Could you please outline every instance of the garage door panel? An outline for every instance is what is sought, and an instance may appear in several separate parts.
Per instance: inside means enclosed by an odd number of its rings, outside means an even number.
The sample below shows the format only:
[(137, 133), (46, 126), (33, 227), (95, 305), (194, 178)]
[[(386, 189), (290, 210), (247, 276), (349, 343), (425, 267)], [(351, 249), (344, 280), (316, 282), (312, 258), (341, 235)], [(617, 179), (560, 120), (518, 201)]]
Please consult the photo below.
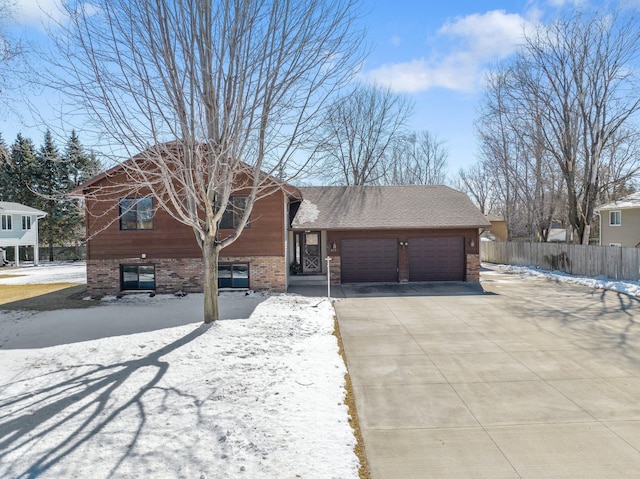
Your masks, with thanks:
[(367, 282), (397, 282), (398, 275), (397, 271), (398, 265), (398, 248), (396, 239), (351, 239), (342, 241), (341, 266), (342, 283)]
[(409, 281), (464, 281), (465, 271), (464, 237), (444, 237), (442, 238), (415, 238), (409, 240)]

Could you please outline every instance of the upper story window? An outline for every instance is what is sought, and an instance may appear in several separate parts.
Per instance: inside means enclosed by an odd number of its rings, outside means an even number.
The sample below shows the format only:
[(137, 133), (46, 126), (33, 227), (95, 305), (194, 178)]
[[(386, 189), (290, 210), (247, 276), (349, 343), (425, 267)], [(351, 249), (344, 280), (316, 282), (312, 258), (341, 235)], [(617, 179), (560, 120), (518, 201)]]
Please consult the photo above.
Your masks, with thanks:
[(128, 198), (120, 200), (120, 230), (146, 230), (153, 229), (154, 225), (154, 215), (153, 202), (151, 198), (132, 199)]
[(12, 230), (12, 216), (3, 214), (4, 215), (0, 215), (0, 230)]
[(612, 226), (620, 226), (621, 224), (621, 211), (610, 211), (609, 218), (609, 225)]
[(30, 230), (31, 228), (32, 220), (31, 216), (22, 216), (22, 230)]
[[(247, 196), (231, 196), (229, 199), (228, 205), (220, 221), (219, 226), (220, 229), (235, 229), (239, 225), (245, 210), (247, 201)], [(248, 221), (245, 228), (250, 228), (250, 224)]]

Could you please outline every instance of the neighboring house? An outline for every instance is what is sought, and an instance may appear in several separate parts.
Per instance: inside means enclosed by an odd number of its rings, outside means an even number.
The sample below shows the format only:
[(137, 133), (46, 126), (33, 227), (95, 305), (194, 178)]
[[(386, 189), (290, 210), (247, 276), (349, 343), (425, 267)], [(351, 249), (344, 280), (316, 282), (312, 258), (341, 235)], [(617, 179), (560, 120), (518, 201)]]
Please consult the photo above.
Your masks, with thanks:
[[(334, 283), (382, 281), (479, 281), (479, 229), (490, 225), (465, 194), (444, 186), (336, 187), (301, 188), (282, 185), (255, 203), (249, 225), (234, 243), (222, 250), (219, 260), (219, 288), (246, 288), (279, 292), (286, 291), (292, 276), (326, 277), (328, 255), (331, 259), (331, 278)], [(161, 293), (202, 291), (203, 277), (201, 253), (191, 228), (178, 222), (148, 198), (111, 196), (108, 201), (95, 201), (92, 196), (104, 186), (126, 182), (126, 176), (116, 168), (78, 187), (74, 193), (84, 195), (87, 212), (87, 281), (90, 294), (105, 294), (131, 290), (153, 290)], [(224, 235), (225, 225), (233, 226), (233, 214), (226, 212), (220, 227)], [(236, 195), (233, 201), (242, 203), (242, 195)], [(118, 192), (119, 187), (105, 190)]]
[(15, 265), (19, 266), (19, 246), (32, 246), (34, 253), (34, 263), (38, 264), (39, 260), (38, 245), (38, 220), (46, 216), (46, 212), (17, 203), (0, 201), (0, 251), (0, 261), (4, 262), (6, 258), (6, 248), (11, 247), (15, 248)]
[(491, 225), (489, 229), (485, 229), (482, 233), (482, 238), (492, 241), (499, 241), (503, 242), (508, 240), (508, 230), (503, 216), (499, 215), (493, 215), (489, 214), (485, 216), (486, 220), (490, 222)]
[(600, 245), (609, 246), (636, 247), (640, 246), (640, 193), (633, 193), (616, 201), (600, 206), (594, 210), (600, 219), (600, 227), (599, 231), (600, 239)]

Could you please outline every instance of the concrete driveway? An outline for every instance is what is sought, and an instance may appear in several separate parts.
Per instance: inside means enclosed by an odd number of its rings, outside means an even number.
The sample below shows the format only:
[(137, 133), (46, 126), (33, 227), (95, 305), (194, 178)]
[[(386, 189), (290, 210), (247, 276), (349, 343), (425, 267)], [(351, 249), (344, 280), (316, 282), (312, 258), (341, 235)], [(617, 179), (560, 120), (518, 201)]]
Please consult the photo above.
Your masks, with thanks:
[(483, 291), (454, 287), (449, 295), (441, 288), (423, 290), (406, 296), (385, 295), (384, 291), (361, 293), (345, 290), (346, 298), (335, 303), (372, 478), (495, 478), (528, 477), (605, 478), (640, 477), (640, 302), (629, 296), (544, 280), (482, 271)]

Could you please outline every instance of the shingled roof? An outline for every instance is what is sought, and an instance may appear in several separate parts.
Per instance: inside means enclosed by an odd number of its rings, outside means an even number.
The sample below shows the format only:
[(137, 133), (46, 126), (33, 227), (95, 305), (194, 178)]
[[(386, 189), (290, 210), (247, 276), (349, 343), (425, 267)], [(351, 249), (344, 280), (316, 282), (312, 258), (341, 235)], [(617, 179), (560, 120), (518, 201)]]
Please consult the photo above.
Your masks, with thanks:
[(309, 230), (378, 229), (456, 228), (478, 228), (491, 226), (484, 216), (465, 194), (443, 185), (418, 186), (345, 186), (299, 187), (303, 200), (292, 222), (292, 228)]
[(6, 202), (0, 201), (0, 213), (4, 214), (6, 213), (27, 214), (31, 214), (44, 217), (46, 214), (45, 212), (25, 205), (13, 202)]

